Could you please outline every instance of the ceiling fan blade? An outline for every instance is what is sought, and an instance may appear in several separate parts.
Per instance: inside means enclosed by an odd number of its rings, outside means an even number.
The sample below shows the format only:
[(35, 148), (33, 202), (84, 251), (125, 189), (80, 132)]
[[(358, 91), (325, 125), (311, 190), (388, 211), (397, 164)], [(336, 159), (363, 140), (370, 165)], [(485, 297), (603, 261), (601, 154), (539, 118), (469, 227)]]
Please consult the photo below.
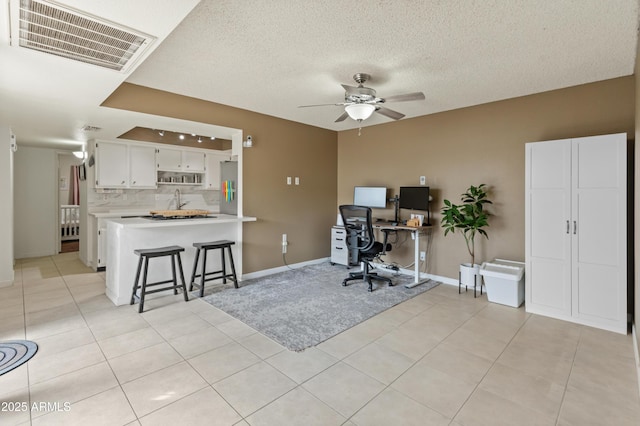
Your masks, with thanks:
[(341, 122), (345, 120), (348, 116), (348, 114), (349, 113), (345, 112), (334, 121), (336, 122)]
[(316, 107), (323, 106), (342, 106), (347, 104), (345, 103), (332, 103), (328, 104), (324, 104), (306, 105), (298, 106), (298, 108)]
[(416, 92), (412, 93), (400, 95), (390, 96), (391, 97), (384, 98), (384, 102), (398, 102), (407, 101), (422, 100), (426, 99), (424, 93), (420, 92)]
[(405, 115), (396, 111), (387, 108), (381, 107), (377, 107), (375, 112), (376, 112), (387, 117), (391, 118), (395, 120), (398, 120), (404, 117)]
[(343, 84), (340, 85), (344, 88), (344, 89), (346, 92), (350, 92), (357, 91), (358, 87), (351, 86)]

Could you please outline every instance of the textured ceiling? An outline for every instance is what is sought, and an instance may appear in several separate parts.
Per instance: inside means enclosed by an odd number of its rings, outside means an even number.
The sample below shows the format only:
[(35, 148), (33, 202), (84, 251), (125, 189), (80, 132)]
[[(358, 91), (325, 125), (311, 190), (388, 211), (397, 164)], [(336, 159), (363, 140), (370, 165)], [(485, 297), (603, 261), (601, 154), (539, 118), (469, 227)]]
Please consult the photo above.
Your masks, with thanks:
[[(0, 125), (10, 125), (21, 144), (74, 146), (92, 138), (114, 138), (137, 126), (216, 136), (229, 139), (243, 130), (124, 111), (99, 106), (124, 81), (224, 104), (329, 129), (342, 130), (359, 127), (353, 120), (333, 123), (342, 113), (341, 107), (296, 108), (300, 105), (342, 102), (345, 93), (340, 84), (354, 85), (352, 75), (361, 72), (373, 75), (367, 86), (376, 89), (379, 97), (422, 91), (427, 99), (385, 105), (411, 117), (628, 75), (634, 72), (638, 22), (638, 0), (370, 0), (351, 3), (343, 0), (112, 0), (108, 1), (56, 0), (62, 4), (156, 36), (148, 57), (123, 74), (18, 47), (10, 39), (17, 36), (18, 0), (7, 0), (9, 7), (0, 7)], [(362, 125), (389, 123), (391, 119), (375, 114)], [(86, 123), (103, 129), (93, 134), (81, 130)], [(250, 134), (251, 122), (243, 129)]]
[[(355, 121), (333, 122), (344, 111), (338, 106), (298, 109), (298, 105), (342, 102), (345, 96), (340, 84), (356, 85), (351, 76), (358, 72), (370, 73), (373, 78), (365, 85), (376, 89), (380, 97), (419, 91), (425, 92), (426, 100), (385, 105), (411, 117), (633, 74), (637, 39), (638, 0), (408, 0), (349, 2), (338, 0), (310, 1), (273, 0), (269, 1), (203, 0), (127, 81), (335, 130), (359, 127)], [(375, 114), (364, 125), (390, 122), (389, 118)]]

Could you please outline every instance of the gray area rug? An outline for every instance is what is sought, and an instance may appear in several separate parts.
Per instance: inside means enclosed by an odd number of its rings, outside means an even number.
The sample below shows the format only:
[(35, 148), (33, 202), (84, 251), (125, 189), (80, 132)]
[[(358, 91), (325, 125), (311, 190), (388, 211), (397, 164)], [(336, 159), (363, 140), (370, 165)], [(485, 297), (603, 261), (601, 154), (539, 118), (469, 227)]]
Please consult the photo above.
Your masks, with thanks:
[(413, 276), (401, 275), (393, 276), (394, 286), (390, 287), (385, 283), (374, 280), (374, 292), (368, 292), (366, 282), (354, 281), (344, 288), (342, 282), (349, 272), (346, 268), (326, 262), (283, 272), (260, 278), (242, 281), (239, 289), (232, 288), (232, 284), (225, 286), (212, 286), (214, 293), (204, 297), (205, 301), (229, 314), (293, 351), (299, 351), (318, 344), (395, 305), (437, 286), (440, 282), (430, 281), (410, 289), (403, 286), (413, 281)]

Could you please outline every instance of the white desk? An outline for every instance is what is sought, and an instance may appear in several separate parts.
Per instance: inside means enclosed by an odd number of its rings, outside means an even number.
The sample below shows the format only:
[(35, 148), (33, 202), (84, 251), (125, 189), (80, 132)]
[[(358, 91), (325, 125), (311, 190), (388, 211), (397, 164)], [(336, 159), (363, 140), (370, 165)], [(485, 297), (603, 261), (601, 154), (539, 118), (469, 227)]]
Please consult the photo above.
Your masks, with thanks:
[(404, 225), (393, 225), (389, 223), (379, 222), (374, 222), (373, 225), (374, 229), (395, 231), (410, 232), (413, 234), (414, 244), (414, 282), (404, 286), (408, 288), (412, 288), (425, 282), (429, 279), (420, 280), (420, 270), (419, 266), (420, 262), (420, 236), (431, 231), (432, 227), (433, 226), (429, 225), (418, 227), (412, 227)]

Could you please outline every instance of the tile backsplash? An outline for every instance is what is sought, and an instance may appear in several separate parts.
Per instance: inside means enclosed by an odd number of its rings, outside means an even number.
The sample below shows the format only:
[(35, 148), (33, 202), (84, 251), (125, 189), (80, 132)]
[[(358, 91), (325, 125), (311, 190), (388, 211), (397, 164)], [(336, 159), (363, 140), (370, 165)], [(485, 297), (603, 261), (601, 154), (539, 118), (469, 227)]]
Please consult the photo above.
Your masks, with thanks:
[(207, 209), (215, 212), (219, 210), (220, 191), (210, 190), (203, 190), (201, 186), (191, 185), (159, 185), (157, 189), (115, 189), (107, 190), (88, 188), (87, 193), (87, 208), (91, 212), (114, 209), (129, 209), (146, 208), (163, 210), (176, 208), (175, 199), (175, 191), (179, 188), (181, 203), (188, 203), (182, 208), (195, 209)]

